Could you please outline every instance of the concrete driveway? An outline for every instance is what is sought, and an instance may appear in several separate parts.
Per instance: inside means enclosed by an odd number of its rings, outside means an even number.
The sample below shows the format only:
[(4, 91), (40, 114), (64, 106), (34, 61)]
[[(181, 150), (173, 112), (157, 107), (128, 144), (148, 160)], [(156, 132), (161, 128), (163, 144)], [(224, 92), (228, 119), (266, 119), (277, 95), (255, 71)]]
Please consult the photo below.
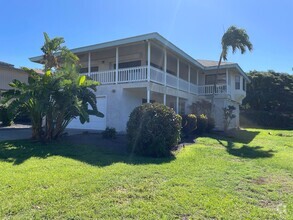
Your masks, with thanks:
[[(16, 140), (27, 139), (31, 138), (32, 132), (31, 128), (0, 128), (0, 141), (12, 140)], [(96, 133), (98, 132), (94, 130), (90, 130), (74, 129), (66, 129), (65, 131), (70, 137), (70, 135), (74, 135), (81, 134), (85, 132), (92, 133)]]
[(8, 129), (0, 129), (0, 141), (13, 140), (24, 139), (28, 139), (30, 138), (32, 133), (31, 128), (10, 128)]

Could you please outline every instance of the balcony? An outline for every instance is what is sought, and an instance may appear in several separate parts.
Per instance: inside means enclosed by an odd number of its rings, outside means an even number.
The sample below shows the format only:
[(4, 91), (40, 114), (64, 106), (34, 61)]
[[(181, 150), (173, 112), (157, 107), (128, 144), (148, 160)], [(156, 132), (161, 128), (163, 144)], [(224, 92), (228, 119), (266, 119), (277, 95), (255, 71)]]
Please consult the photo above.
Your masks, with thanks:
[(137, 67), (118, 69), (118, 73), (116, 77), (116, 70), (112, 70), (96, 72), (92, 72), (88, 74), (84, 74), (101, 83), (101, 85), (118, 84), (126, 83), (145, 82), (153, 82), (165, 86), (189, 93), (201, 96), (201, 95), (224, 94), (230, 94), (230, 88), (225, 85), (197, 85), (177, 77), (173, 75), (151, 66), (150, 69), (150, 75), (147, 74), (148, 70), (147, 66), (140, 66)]

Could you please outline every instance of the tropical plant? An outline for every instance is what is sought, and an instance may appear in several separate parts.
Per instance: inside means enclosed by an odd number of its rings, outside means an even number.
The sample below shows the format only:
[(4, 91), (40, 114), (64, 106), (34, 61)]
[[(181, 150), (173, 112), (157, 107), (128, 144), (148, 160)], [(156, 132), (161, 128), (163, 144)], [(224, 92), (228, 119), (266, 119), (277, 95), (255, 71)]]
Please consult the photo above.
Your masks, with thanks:
[(61, 45), (64, 41), (63, 38), (55, 38), (51, 40), (46, 33), (44, 33), (45, 43), (42, 48), (43, 54), (45, 75), (40, 75), (32, 70), (25, 68), (23, 69), (29, 74), (28, 83), (23, 83), (18, 80), (14, 80), (10, 83), (11, 89), (3, 93), (5, 107), (16, 116), (22, 109), (29, 113), (32, 123), (32, 138), (39, 140), (49, 141), (58, 138), (63, 134), (64, 130), (73, 118), (79, 117), (81, 123), (89, 122), (89, 115), (95, 115), (103, 118), (103, 114), (98, 111), (96, 104), (96, 97), (94, 93), (96, 87), (99, 83), (90, 79), (86, 76), (80, 76), (78, 73), (78, 67), (77, 63), (78, 59), (74, 54)]
[(224, 116), (224, 131), (227, 131), (232, 120), (233, 119), (237, 116), (234, 113), (234, 112), (236, 109), (233, 105), (229, 105), (228, 107), (223, 108)]

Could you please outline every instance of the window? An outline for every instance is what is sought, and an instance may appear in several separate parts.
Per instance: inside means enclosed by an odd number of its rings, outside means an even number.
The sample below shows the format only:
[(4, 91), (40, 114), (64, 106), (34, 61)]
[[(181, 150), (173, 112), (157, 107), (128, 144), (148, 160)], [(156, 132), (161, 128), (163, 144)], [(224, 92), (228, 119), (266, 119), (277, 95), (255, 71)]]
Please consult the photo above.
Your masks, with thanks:
[(207, 85), (222, 84), (226, 84), (226, 74), (214, 74), (210, 75), (206, 75), (205, 78), (205, 84)]
[[(99, 67), (98, 66), (94, 66), (92, 67), (91, 68), (91, 72), (98, 72), (99, 71)], [(88, 73), (88, 67), (83, 67), (85, 68), (81, 68), (79, 72), (82, 73)]]
[[(122, 68), (129, 68), (134, 67), (141, 66), (141, 60), (136, 60), (138, 61), (134, 61), (119, 63), (118, 67), (119, 69)], [(114, 69), (116, 69), (116, 64), (114, 64)]]
[(243, 79), (243, 91), (246, 91), (246, 82), (244, 78)]
[(184, 115), (185, 113), (185, 101), (180, 101), (179, 104), (179, 114)]
[(240, 76), (236, 76), (235, 79), (235, 89), (238, 90), (240, 89)]

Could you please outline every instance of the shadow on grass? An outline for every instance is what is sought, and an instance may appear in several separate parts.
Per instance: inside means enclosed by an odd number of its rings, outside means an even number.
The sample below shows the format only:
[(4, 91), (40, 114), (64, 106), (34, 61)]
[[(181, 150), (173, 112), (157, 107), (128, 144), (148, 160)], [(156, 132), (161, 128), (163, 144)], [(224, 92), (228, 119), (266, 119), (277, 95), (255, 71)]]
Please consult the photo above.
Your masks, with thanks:
[(269, 150), (262, 150), (263, 147), (259, 146), (254, 146), (254, 147), (246, 145), (242, 145), (242, 147), (238, 148), (236, 148), (234, 143), (230, 141), (227, 141), (227, 145), (223, 144), (223, 142), (222, 141), (218, 139), (217, 141), (223, 146), (225, 147), (227, 152), (232, 155), (239, 157), (246, 158), (254, 159), (261, 158), (268, 158), (274, 156), (274, 153), (277, 151)]
[[(73, 144), (69, 141), (65, 139), (66, 140), (58, 141), (46, 145), (39, 143), (33, 142), (29, 140), (19, 141), (14, 141), (0, 142), (0, 161), (10, 162), (14, 164), (14, 165), (18, 165), (33, 157), (42, 158), (44, 159), (53, 156), (59, 156), (69, 158), (83, 162), (95, 166), (107, 166), (116, 163), (137, 164), (135, 165), (144, 164), (157, 164), (168, 163), (176, 158), (172, 156), (165, 158), (153, 158), (141, 157), (127, 153), (125, 147), (119, 150), (116, 149), (115, 142), (114, 143), (113, 146), (108, 146), (104, 145), (107, 141), (103, 141), (105, 142), (100, 144), (98, 139), (96, 139), (96, 144), (88, 144), (86, 145), (78, 143)], [(113, 143), (112, 141), (108, 141), (108, 142), (108, 144)], [(80, 141), (82, 139), (79, 137)]]
[[(234, 142), (236, 142), (244, 144), (249, 144), (252, 140), (253, 142), (254, 138), (261, 132), (256, 131), (238, 130), (232, 130), (234, 131), (230, 131), (227, 133), (222, 132), (220, 133), (215, 135), (218, 140), (219, 136), (221, 138), (219, 139), (228, 140), (232, 140), (232, 138)], [(214, 135), (211, 135), (212, 138)]]
[[(212, 138), (218, 141), (222, 146), (226, 148), (226, 151), (230, 154), (238, 157), (254, 159), (261, 158), (268, 158), (273, 156), (276, 151), (270, 150), (261, 150), (264, 148), (260, 146), (251, 146), (247, 145), (260, 133), (256, 131), (238, 130), (234, 130), (236, 131), (231, 131), (227, 133), (220, 132), (218, 133), (209, 134), (208, 137)], [(240, 147), (236, 147), (234, 143), (237, 143), (244, 144)], [(224, 144), (225, 141), (228, 144)]]

